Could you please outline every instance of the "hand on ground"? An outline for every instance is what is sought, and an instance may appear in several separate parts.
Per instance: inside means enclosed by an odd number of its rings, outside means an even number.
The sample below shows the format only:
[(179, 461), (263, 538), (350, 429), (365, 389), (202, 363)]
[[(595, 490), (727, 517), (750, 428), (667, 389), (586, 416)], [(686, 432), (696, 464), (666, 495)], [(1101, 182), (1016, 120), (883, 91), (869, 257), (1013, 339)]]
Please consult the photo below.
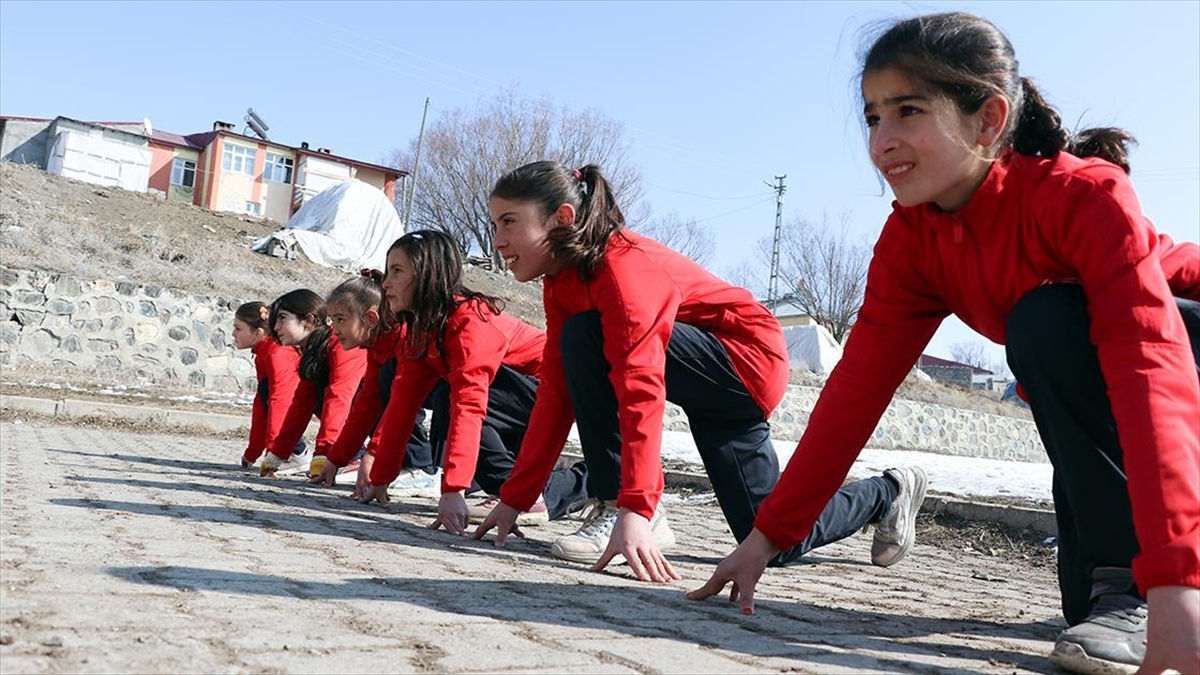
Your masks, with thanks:
[(687, 598), (694, 600), (702, 600), (720, 593), (726, 585), (732, 583), (729, 600), (738, 603), (743, 614), (754, 614), (754, 592), (758, 581), (765, 570), (767, 562), (779, 551), (770, 540), (757, 529), (753, 529), (748, 537), (728, 556), (719, 564), (710, 578), (703, 586), (688, 593)]
[(519, 538), (525, 537), (515, 523), (520, 512), (501, 501), (491, 512), (483, 522), (476, 529), (470, 537), (479, 541), (491, 529), (496, 528), (496, 535), (495, 546), (502, 547), (505, 541), (510, 534)]
[(601, 557), (591, 569), (595, 571), (602, 571), (617, 554), (624, 555), (631, 569), (639, 580), (665, 583), (682, 578), (673, 569), (663, 554), (654, 538), (650, 525), (650, 521), (638, 514), (625, 508), (621, 508), (607, 547)]

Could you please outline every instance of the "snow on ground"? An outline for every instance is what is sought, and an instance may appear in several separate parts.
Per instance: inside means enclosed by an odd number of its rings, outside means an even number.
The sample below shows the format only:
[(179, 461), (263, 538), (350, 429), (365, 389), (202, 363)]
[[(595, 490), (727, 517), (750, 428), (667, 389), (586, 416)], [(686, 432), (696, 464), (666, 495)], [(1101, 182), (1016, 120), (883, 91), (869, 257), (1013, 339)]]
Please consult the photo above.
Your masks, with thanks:
[[(945, 455), (924, 452), (869, 449), (863, 451), (851, 468), (850, 477), (857, 479), (871, 477), (890, 467), (914, 465), (921, 467), (929, 477), (929, 493), (968, 500), (1001, 497), (1024, 501), (1049, 503), (1052, 499), (1051, 492), (1052, 466), (1047, 463), (1031, 463)], [(664, 431), (662, 453), (663, 459), (686, 463), (693, 470), (700, 473), (704, 471), (698, 452), (689, 433)], [(773, 440), (782, 467), (786, 466), (795, 448), (795, 441)], [(573, 429), (572, 441), (578, 444), (578, 437)]]

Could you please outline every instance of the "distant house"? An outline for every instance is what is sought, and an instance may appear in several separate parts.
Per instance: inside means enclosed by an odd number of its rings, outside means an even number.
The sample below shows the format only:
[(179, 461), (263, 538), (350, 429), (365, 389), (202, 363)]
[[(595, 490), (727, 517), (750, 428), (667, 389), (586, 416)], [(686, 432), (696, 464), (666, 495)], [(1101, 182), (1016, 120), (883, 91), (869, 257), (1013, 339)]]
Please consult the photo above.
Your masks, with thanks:
[(52, 173), (100, 185), (115, 186), (134, 191), (146, 192), (151, 159), (148, 123), (86, 122), (60, 116), (52, 119), (0, 117), (0, 157), (14, 163), (33, 165)]
[(1002, 391), (1012, 378), (1000, 375), (986, 369), (955, 361), (922, 354), (918, 360), (917, 367), (935, 380), (946, 383), (959, 385), (965, 388), (993, 391)]
[(786, 295), (777, 299), (768, 306), (783, 327), (817, 325), (817, 321), (804, 310), (800, 306), (792, 295)]
[(17, 163), (28, 164), (85, 181), (163, 195), (169, 200), (186, 202), (213, 210), (249, 214), (284, 223), (311, 197), (337, 183), (356, 179), (380, 189), (391, 203), (395, 203), (396, 183), (409, 175), (402, 170), (339, 156), (324, 148), (312, 150), (306, 142), (296, 147), (239, 134), (230, 123), (216, 121), (211, 131), (184, 135), (149, 129), (149, 123), (83, 122), (62, 117), (51, 120), (0, 116), (0, 158)]

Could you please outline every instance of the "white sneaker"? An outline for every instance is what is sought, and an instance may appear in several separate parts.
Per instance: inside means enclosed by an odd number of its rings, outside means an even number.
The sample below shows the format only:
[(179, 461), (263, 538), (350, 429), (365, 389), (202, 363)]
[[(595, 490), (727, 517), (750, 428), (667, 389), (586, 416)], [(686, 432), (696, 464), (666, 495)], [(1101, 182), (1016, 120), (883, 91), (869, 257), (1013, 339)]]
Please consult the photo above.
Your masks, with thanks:
[(389, 486), (389, 497), (429, 497), (437, 500), (441, 495), (441, 485), (442, 471), (439, 466), (434, 474), (428, 473), (423, 469), (419, 468), (403, 470)]
[[(558, 558), (581, 563), (593, 564), (598, 561), (606, 549), (619, 512), (616, 503), (597, 500), (588, 500), (582, 503), (584, 510), (584, 523), (575, 533), (561, 537), (552, 544), (551, 554)], [(675, 544), (675, 538), (669, 527), (665, 514), (660, 503), (651, 520), (651, 531), (660, 549), (665, 549)], [(623, 556), (617, 556), (613, 562), (624, 561)], [(569, 512), (576, 510), (573, 505)]]
[(301, 454), (293, 453), (288, 459), (279, 461), (278, 457), (268, 452), (264, 454), (260, 466), (260, 475), (267, 475), (272, 472), (277, 476), (293, 475), (302, 473), (307, 474), (313, 455), (311, 449)]
[(896, 499), (887, 515), (877, 523), (872, 545), (872, 564), (879, 566), (886, 567), (896, 564), (906, 556), (915, 541), (915, 519), (923, 503), (927, 487), (927, 477), (920, 467), (888, 468), (884, 473), (894, 479), (899, 487)]

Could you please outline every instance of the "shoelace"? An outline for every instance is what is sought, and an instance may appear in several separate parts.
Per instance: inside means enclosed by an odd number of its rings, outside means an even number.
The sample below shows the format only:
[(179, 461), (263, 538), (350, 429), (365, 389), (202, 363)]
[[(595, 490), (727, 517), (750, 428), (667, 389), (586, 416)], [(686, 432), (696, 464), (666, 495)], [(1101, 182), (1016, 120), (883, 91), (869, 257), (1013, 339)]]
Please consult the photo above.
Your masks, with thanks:
[(615, 508), (600, 501), (596, 501), (585, 521), (576, 534), (585, 537), (592, 538), (604, 535), (612, 529), (618, 514)]
[(1136, 599), (1126, 595), (1102, 595), (1098, 600), (1086, 622), (1094, 623), (1132, 632), (1144, 629), (1148, 616), (1148, 610), (1145, 604)]

